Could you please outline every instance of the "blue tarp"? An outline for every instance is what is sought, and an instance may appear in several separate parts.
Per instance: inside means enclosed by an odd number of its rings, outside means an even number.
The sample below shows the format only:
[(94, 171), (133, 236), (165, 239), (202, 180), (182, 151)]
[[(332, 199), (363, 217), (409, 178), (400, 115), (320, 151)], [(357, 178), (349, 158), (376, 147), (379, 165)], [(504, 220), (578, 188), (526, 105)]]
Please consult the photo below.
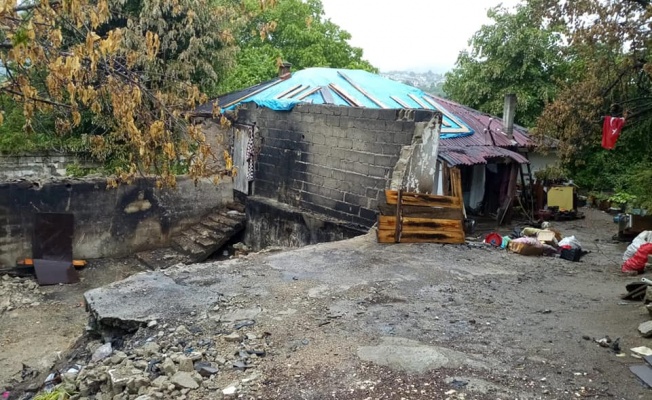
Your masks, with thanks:
[[(355, 70), (324, 68), (309, 68), (293, 73), (289, 79), (272, 83), (265, 89), (227, 108), (232, 109), (244, 102), (254, 102), (260, 106), (279, 111), (289, 111), (297, 104), (304, 102), (316, 104), (331, 104), (343, 106), (351, 105), (328, 85), (335, 85), (364, 108), (389, 108), (393, 109), (408, 108), (437, 110), (443, 112), (443, 124), (441, 138), (452, 138), (473, 135), (473, 130), (438, 104), (434, 98), (417, 88), (361, 70)], [(321, 89), (302, 99), (298, 99), (303, 95), (316, 88)], [(385, 106), (381, 107), (359, 90), (358, 88)], [(289, 95), (279, 96), (299, 86), (301, 84), (301, 88), (289, 93)], [(354, 83), (357, 88), (348, 81), (344, 76)], [(326, 93), (326, 99), (322, 92)]]

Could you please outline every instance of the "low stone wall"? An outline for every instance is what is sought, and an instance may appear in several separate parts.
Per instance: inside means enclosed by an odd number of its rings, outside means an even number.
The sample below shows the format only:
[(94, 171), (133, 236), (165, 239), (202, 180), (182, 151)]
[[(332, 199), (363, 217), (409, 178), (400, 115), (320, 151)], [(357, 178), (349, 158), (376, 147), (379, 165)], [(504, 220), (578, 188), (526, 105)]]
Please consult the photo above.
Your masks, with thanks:
[(66, 176), (66, 170), (69, 165), (79, 165), (86, 168), (99, 166), (98, 164), (90, 160), (75, 154), (50, 154), (44, 153), (42, 154), (16, 155), (0, 154), (0, 180), (5, 180), (29, 178), (41, 178), (62, 177)]
[(124, 185), (114, 189), (108, 188), (105, 179), (87, 180), (58, 180), (38, 182), (24, 180), (0, 183), (0, 265), (12, 266), (17, 259), (31, 256), (33, 223), (35, 214), (41, 212), (73, 213), (75, 221), (75, 232), (73, 242), (74, 258), (90, 258), (126, 256), (135, 252), (167, 245), (173, 234), (198, 221), (207, 211), (233, 200), (232, 184), (230, 179), (215, 184), (209, 179), (201, 180), (196, 187), (190, 178), (180, 177), (176, 189), (157, 189), (153, 178), (140, 178), (132, 185)]

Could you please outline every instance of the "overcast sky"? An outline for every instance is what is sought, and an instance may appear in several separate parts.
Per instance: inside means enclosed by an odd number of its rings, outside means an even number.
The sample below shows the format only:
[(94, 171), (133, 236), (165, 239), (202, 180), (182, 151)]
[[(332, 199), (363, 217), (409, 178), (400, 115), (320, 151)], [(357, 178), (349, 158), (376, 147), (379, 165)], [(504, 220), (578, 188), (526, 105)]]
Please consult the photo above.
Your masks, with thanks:
[(351, 44), (364, 49), (364, 57), (382, 71), (397, 70), (406, 70), (444, 72), (452, 68), (460, 51), (466, 48), (468, 40), (482, 25), (490, 22), (486, 15), (488, 9), (501, 3), (505, 6), (512, 8), (519, 0), (453, 0), (449, 1), (427, 0), (401, 0), (397, 1), (379, 0), (322, 0), (327, 18), (352, 34)]

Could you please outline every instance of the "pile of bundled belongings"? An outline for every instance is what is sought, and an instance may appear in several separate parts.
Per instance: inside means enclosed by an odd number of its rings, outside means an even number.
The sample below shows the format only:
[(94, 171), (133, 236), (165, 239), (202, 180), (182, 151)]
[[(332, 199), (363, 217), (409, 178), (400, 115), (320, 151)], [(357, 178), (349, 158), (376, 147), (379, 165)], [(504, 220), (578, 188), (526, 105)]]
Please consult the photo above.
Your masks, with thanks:
[(517, 230), (510, 236), (503, 237), (502, 240), (498, 240), (499, 235), (496, 233), (489, 234), (485, 240), (489, 244), (506, 249), (514, 253), (526, 256), (556, 256), (571, 261), (579, 261), (587, 252), (582, 250), (580, 242), (573, 236), (563, 238), (561, 233), (546, 224), (541, 228), (527, 227), (521, 230)]
[(643, 231), (638, 235), (628, 247), (623, 256), (623, 263), (621, 269), (623, 273), (632, 274), (638, 274), (644, 272), (649, 256), (652, 255), (652, 231)]

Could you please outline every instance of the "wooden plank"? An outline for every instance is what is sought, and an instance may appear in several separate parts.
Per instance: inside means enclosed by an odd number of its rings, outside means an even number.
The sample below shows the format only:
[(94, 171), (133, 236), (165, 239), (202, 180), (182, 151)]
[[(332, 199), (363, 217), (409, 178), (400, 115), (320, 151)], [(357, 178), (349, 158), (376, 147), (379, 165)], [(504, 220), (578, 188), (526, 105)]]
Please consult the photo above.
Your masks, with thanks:
[[(438, 231), (455, 232), (463, 230), (463, 225), (461, 220), (449, 220), (437, 219), (423, 218), (403, 217), (401, 220), (402, 233), (411, 232), (421, 232)], [(380, 215), (378, 221), (378, 230), (395, 230), (397, 218), (394, 216), (384, 216)]]
[(402, 224), (401, 225), (402, 219), (402, 197), (403, 191), (399, 189), (397, 193), (396, 217), (394, 219), (395, 242), (397, 243), (400, 241)]
[(293, 98), (303, 93), (307, 90), (310, 89), (310, 86), (306, 85), (304, 87), (288, 96), (288, 98)]
[(253, 96), (274, 86), (284, 81), (280, 79), (270, 84), (238, 99), (226, 104), (222, 106), (218, 104), (219, 109), (224, 109), (229, 107), (242, 101)]
[(461, 177), (461, 173), (460, 168), (454, 167), (450, 169), (450, 174), (452, 193), (452, 197), (456, 197), (461, 199), (463, 197)]
[(384, 109), (388, 109), (389, 107), (371, 95), (358, 85), (344, 73), (338, 70), (338, 74), (348, 82), (351, 86), (357, 90), (374, 103), (380, 107)]
[[(402, 195), (402, 204), (412, 206), (437, 207), (461, 207), (461, 200), (457, 197), (425, 194), (405, 192)], [(393, 205), (398, 203), (398, 192), (394, 190), (386, 190), (385, 192), (387, 204)]]
[[(461, 244), (465, 243), (465, 237), (463, 232), (447, 232), (430, 231), (426, 232), (406, 232), (402, 233), (400, 240), (401, 243), (434, 243), (457, 244)], [(394, 243), (395, 237), (393, 231), (385, 231), (377, 230), (377, 238), (379, 243)]]
[(278, 99), (281, 99), (286, 96), (302, 88), (304, 86), (300, 84), (295, 86), (294, 86), (279, 94), (274, 98)]
[[(407, 206), (403, 205), (401, 213), (403, 217), (405, 217), (439, 219), (444, 219), (463, 220), (463, 213), (461, 208), (444, 207), (432, 208), (434, 207), (411, 206)], [(396, 208), (393, 206), (385, 204), (379, 204), (378, 207), (382, 215), (391, 216), (396, 216)]]
[(498, 219), (500, 225), (502, 225), (507, 218), (508, 222), (511, 218), (511, 210), (513, 206), (512, 203), (516, 194), (517, 168), (518, 168), (516, 163), (512, 163), (511, 166), (509, 181), (507, 193), (507, 197), (502, 207), (503, 209), (503, 213)]
[(298, 99), (298, 100), (302, 100), (306, 98), (315, 93), (321, 89), (322, 88), (318, 86), (301, 95)]
[(445, 196), (449, 196), (450, 194), (450, 168), (448, 164), (444, 164), (443, 173), (443, 195)]
[(408, 94), (408, 96), (418, 104), (424, 109), (431, 109), (423, 102), (419, 99), (419, 98), (412, 94)]
[(287, 95), (292, 93), (301, 88), (304, 85), (299, 84), (299, 85), (294, 86), (282, 92), (276, 96), (275, 97), (276, 99), (280, 99), (286, 96)]
[(413, 107), (411, 107), (406, 103), (399, 99), (398, 97), (394, 96), (390, 96), (390, 98), (400, 105), (402, 107), (406, 109), (410, 109)]
[(343, 89), (335, 84), (330, 82), (329, 86), (330, 88), (351, 105), (357, 107), (364, 107), (361, 103)]

